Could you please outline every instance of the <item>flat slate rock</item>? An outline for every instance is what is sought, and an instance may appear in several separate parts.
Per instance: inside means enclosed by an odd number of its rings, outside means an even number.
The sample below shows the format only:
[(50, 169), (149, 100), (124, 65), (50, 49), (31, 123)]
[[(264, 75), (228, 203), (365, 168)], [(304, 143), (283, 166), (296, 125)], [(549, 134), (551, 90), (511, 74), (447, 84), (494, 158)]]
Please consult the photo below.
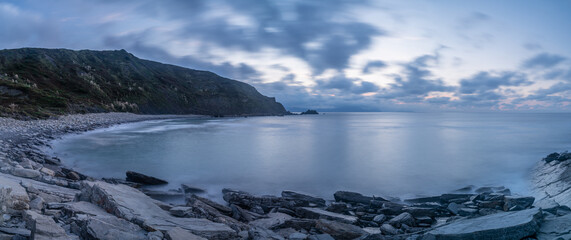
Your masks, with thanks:
[(95, 182), (86, 181), (82, 183), (82, 192), (79, 198), (80, 200), (89, 201), (101, 207), (107, 211), (119, 217), (138, 224), (144, 229), (148, 231), (156, 230), (167, 231), (175, 227), (179, 227), (199, 236), (211, 239), (226, 239), (234, 237), (238, 234), (227, 225), (219, 223), (215, 223), (206, 219), (188, 218), (180, 218), (174, 217), (156, 205), (153, 199), (136, 189), (122, 184), (115, 185), (99, 181)]
[(297, 209), (296, 213), (301, 216), (312, 219), (324, 219), (329, 220), (336, 221), (349, 224), (354, 224), (358, 221), (357, 217), (341, 214), (336, 213), (327, 211), (322, 209), (317, 208), (303, 207), (302, 207)]
[(30, 200), (28, 196), (27, 192), (20, 184), (19, 178), (6, 174), (0, 173), (0, 198), (5, 199), (6, 202), (1, 204), (11, 209), (20, 210), (24, 210), (29, 208), (28, 204)]
[(536, 200), (535, 206), (544, 208), (549, 207), (543, 204), (551, 202), (550, 200), (554, 201), (560, 205), (565, 205), (571, 208), (571, 160), (561, 162), (555, 161), (548, 163), (541, 161), (536, 165), (533, 171), (533, 180), (532, 180), (534, 196), (536, 196), (537, 202)]
[(140, 173), (131, 171), (127, 171), (126, 174), (126, 180), (131, 182), (149, 185), (157, 185), (168, 184), (168, 182), (164, 180), (150, 176)]
[(470, 219), (459, 220), (450, 224), (439, 227), (427, 233), (423, 239), (447, 240), (450, 239), (460, 240), (483, 239), (495, 239), (499, 240), (518, 239), (534, 235), (538, 231), (542, 215), (541, 209), (536, 208), (519, 211), (506, 212)]
[(571, 214), (562, 216), (546, 219), (541, 225), (537, 238), (540, 240), (564, 239), (571, 239)]

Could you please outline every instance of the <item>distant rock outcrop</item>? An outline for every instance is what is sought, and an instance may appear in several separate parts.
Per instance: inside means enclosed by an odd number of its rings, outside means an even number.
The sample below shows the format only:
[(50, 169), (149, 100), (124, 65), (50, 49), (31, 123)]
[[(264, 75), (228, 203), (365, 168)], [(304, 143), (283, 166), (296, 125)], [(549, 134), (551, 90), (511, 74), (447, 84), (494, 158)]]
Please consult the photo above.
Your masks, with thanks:
[(301, 115), (307, 115), (316, 114), (320, 114), (315, 110), (309, 109), (306, 111), (301, 113)]
[(8, 116), (40, 118), (69, 113), (104, 112), (112, 111), (151, 114), (195, 114), (221, 116), (226, 115), (282, 115), (286, 113), (284, 107), (273, 98), (261, 95), (255, 88), (245, 83), (225, 78), (210, 72), (196, 70), (140, 59), (124, 50), (112, 51), (105, 51), (23, 48), (22, 49), (0, 50), (0, 112), (0, 116)]

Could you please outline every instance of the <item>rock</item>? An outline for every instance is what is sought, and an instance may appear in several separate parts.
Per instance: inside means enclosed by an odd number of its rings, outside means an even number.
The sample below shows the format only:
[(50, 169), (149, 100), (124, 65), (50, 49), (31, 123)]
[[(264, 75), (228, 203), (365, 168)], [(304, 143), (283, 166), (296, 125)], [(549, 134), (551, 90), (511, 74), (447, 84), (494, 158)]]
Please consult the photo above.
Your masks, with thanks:
[(353, 224), (357, 222), (358, 218), (353, 216), (346, 215), (335, 213), (320, 209), (316, 208), (302, 207), (297, 209), (296, 214), (305, 218), (316, 219), (324, 219), (336, 221), (344, 223)]
[(255, 226), (264, 228), (271, 229), (276, 226), (280, 225), (293, 218), (292, 216), (282, 213), (277, 212), (275, 213), (270, 213), (265, 216), (265, 218), (261, 218), (253, 221), (248, 224), (251, 226)]
[(354, 225), (321, 219), (317, 221), (315, 228), (322, 232), (330, 235), (336, 239), (353, 239), (361, 237), (367, 233), (359, 227)]
[(318, 234), (316, 235), (312, 235), (307, 238), (310, 240), (335, 240), (331, 235), (327, 234)]
[(43, 209), (44, 205), (44, 199), (41, 197), (36, 197), (36, 198), (32, 200), (29, 204), (30, 208), (32, 209), (41, 211)]
[(376, 215), (373, 219), (372, 221), (379, 224), (381, 224), (388, 218), (383, 214), (378, 214), (380, 215)]
[(136, 172), (131, 171), (127, 171), (126, 174), (127, 177), (126, 180), (132, 182), (148, 185), (157, 185), (168, 184), (168, 182), (164, 180), (149, 176)]
[(188, 198), (186, 199), (187, 205), (192, 205), (192, 203), (196, 200), (198, 200), (206, 204), (219, 211), (223, 214), (227, 215), (231, 215), (232, 213), (232, 209), (229, 207), (215, 202), (209, 199), (198, 196), (198, 195), (193, 194)]
[(283, 237), (268, 229), (263, 228), (259, 227), (253, 227), (248, 231), (249, 235), (249, 239), (256, 240), (266, 240), (270, 239), (277, 240), (284, 240), (284, 238)]
[(189, 193), (191, 194), (202, 193), (207, 192), (203, 189), (199, 188), (190, 186), (190, 185), (185, 184), (181, 184), (181, 187), (184, 193), (189, 194)]
[(339, 202), (354, 203), (359, 203), (367, 205), (369, 204), (371, 200), (385, 200), (380, 198), (375, 198), (367, 196), (363, 196), (362, 194), (354, 192), (344, 191), (338, 191), (334, 193), (334, 195), (335, 201)]
[(176, 217), (184, 217), (189, 213), (192, 211), (192, 207), (188, 207), (176, 206), (178, 207), (173, 207), (169, 209), (170, 214)]
[(288, 237), (289, 240), (303, 240), (307, 239), (308, 235), (306, 234), (301, 233), (297, 232), (293, 233), (291, 233)]
[(164, 236), (165, 235), (161, 232), (159, 231), (155, 231), (153, 232), (149, 232), (147, 235), (147, 239), (150, 240), (163, 240)]
[(431, 202), (440, 203), (441, 201), (441, 200), (440, 196), (432, 196), (430, 197), (424, 197), (409, 199), (405, 199), (404, 202), (409, 204), (420, 203), (424, 203)]
[(414, 218), (420, 217), (424, 217), (426, 216), (431, 217), (444, 216), (448, 216), (450, 215), (448, 211), (443, 208), (439, 207), (439, 208), (415, 207), (407, 207), (402, 209), (404, 211), (411, 214)]
[(504, 211), (517, 211), (525, 209), (531, 207), (535, 199), (534, 197), (521, 197), (505, 196), (504, 201), (505, 203), (503, 207)]
[(51, 217), (40, 214), (30, 210), (26, 210), (22, 218), (26, 221), (26, 225), (31, 231), (31, 238), (38, 240), (46, 239), (59, 240), (65, 240), (70, 239), (65, 230), (52, 219)]
[(563, 239), (568, 240), (566, 239), (571, 239), (571, 214), (562, 216), (549, 218), (548, 218), (542, 223), (537, 235), (537, 239), (542, 240)]
[(81, 180), (81, 176), (76, 172), (74, 171), (70, 171), (66, 173), (66, 177), (69, 179), (76, 181), (77, 181)]
[(477, 214), (478, 213), (478, 209), (470, 208), (460, 208), (458, 211), (458, 215), (463, 216), (472, 216)]
[(40, 172), (52, 177), (55, 176), (55, 172), (52, 170), (48, 168), (42, 167), (40, 170)]
[(382, 205), (382, 209), (378, 210), (377, 213), (381, 213), (387, 215), (397, 215), (403, 212), (403, 207), (404, 209), (405, 205), (397, 203), (390, 202), (386, 202)]
[(172, 216), (167, 212), (158, 207), (150, 197), (135, 189), (125, 185), (114, 185), (100, 181), (94, 182), (84, 181), (82, 184), (82, 192), (78, 199), (92, 202), (118, 217), (128, 220), (137, 224), (147, 231), (157, 230), (166, 231), (175, 227), (179, 227), (189, 231), (194, 234), (211, 239), (224, 239), (231, 238), (236, 236), (236, 232), (227, 225), (210, 221), (205, 219), (185, 218), (177, 218)]
[(224, 200), (231, 204), (233, 204), (246, 209), (252, 209), (256, 207), (261, 207), (265, 213), (269, 212), (271, 209), (281, 207), (291, 208), (296, 207), (294, 201), (288, 201), (283, 198), (274, 196), (254, 196), (250, 194), (245, 192), (232, 190), (228, 189), (222, 189)]
[(348, 209), (348, 207), (346, 203), (338, 202), (333, 202), (325, 209), (328, 211), (338, 213), (343, 213), (347, 211)]
[(538, 204), (537, 206), (543, 208), (542, 203), (549, 202), (548, 200), (554, 201), (560, 205), (571, 207), (571, 184), (568, 179), (571, 179), (571, 161), (567, 160), (565, 161), (551, 161), (548, 163), (543, 161), (539, 161), (533, 170), (532, 184), (533, 188), (532, 189), (533, 193), (532, 195), (536, 197)]
[(0, 173), (0, 213), (4, 209), (11, 211), (19, 211), (29, 209), (29, 204), (30, 200), (28, 196), (27, 191), (21, 186), (19, 182), (12, 177), (6, 174)]
[(388, 221), (387, 223), (398, 228), (403, 224), (405, 224), (409, 226), (415, 226), (415, 220), (413, 216), (409, 213), (408, 212), (404, 212), (397, 216), (396, 216)]
[(311, 203), (315, 206), (320, 207), (324, 207), (325, 205), (325, 200), (321, 198), (309, 195), (296, 192), (292, 191), (282, 191), (281, 196), (282, 194), (282, 197), (288, 200), (293, 200), (298, 201), (307, 202), (306, 206), (310, 206)]
[(75, 222), (77, 228), (81, 237), (88, 239), (100, 239), (104, 240), (123, 239), (142, 239), (140, 240), (146, 239), (145, 234), (146, 232), (136, 225), (132, 223), (108, 213), (105, 210), (98, 206), (88, 202), (81, 201), (79, 202), (66, 203), (63, 207), (63, 212), (67, 218), (83, 219)]
[(457, 215), (458, 215), (459, 210), (464, 207), (465, 207), (464, 205), (460, 204), (458, 204), (453, 202), (448, 205), (447, 210), (451, 212), (452, 214)]
[(547, 163), (554, 161), (562, 162), (567, 160), (570, 159), (571, 159), (571, 153), (569, 153), (566, 151), (560, 154), (556, 152), (550, 154), (546, 157), (541, 160), (545, 161)]
[(41, 174), (39, 171), (31, 169), (18, 168), (14, 168), (11, 173), (15, 176), (27, 178), (31, 178), (32, 179), (37, 178), (41, 176)]
[(538, 230), (541, 222), (542, 212), (538, 209), (529, 209), (515, 212), (504, 212), (477, 218), (457, 220), (447, 225), (442, 226), (428, 232), (423, 239), (456, 239), (460, 240), (465, 239), (521, 239), (535, 234)]
[(398, 229), (389, 224), (382, 224), (380, 228), (381, 232), (386, 235), (394, 235), (398, 234)]
[(475, 192), (480, 194), (481, 193), (492, 193), (494, 192), (492, 188), (493, 187), (481, 187), (477, 189), (476, 188)]
[(179, 227), (174, 227), (166, 232), (165, 237), (168, 240), (206, 240), (205, 238), (195, 235), (186, 230), (183, 229)]
[(27, 229), (23, 228), (16, 228), (4, 227), (0, 227), (0, 232), (6, 233), (12, 235), (19, 235), (23, 237), (27, 238), (31, 237), (31, 231)]
[(317, 221), (314, 219), (302, 219), (295, 218), (287, 220), (283, 223), (273, 227), (272, 229), (278, 229), (291, 228), (300, 231), (309, 231), (312, 229), (311, 228), (315, 227)]

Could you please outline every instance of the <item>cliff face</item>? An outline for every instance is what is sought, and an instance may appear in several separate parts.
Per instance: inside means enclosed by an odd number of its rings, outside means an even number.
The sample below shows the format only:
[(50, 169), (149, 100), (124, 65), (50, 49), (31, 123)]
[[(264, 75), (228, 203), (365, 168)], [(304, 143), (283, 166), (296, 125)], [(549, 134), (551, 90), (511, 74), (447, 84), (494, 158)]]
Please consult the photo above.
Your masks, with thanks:
[(76, 113), (118, 111), (151, 114), (195, 114), (218, 115), (280, 115), (285, 113), (284, 107), (273, 98), (261, 95), (254, 87), (241, 82), (221, 77), (211, 72), (194, 70), (140, 59), (123, 50), (115, 51), (93, 51), (87, 50), (77, 51), (61, 49), (26, 49), (0, 50), (0, 116), (42, 117), (67, 113)]

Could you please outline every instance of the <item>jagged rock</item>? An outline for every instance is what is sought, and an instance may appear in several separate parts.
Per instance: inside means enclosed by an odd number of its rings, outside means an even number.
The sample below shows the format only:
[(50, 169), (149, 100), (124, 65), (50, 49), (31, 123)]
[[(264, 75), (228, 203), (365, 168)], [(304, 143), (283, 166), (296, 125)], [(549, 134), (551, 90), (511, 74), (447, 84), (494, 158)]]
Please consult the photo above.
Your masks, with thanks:
[(271, 229), (276, 226), (280, 225), (293, 218), (292, 216), (282, 213), (277, 212), (275, 213), (270, 213), (268, 214), (263, 218), (258, 219), (253, 221), (249, 223), (249, 225), (254, 226), (270, 229)]
[(398, 228), (403, 224), (405, 224), (409, 226), (415, 226), (415, 220), (413, 216), (409, 213), (408, 212), (404, 212), (397, 216), (396, 216), (388, 221), (387, 223)]
[(173, 207), (169, 209), (170, 214), (176, 217), (183, 217), (185, 216), (192, 211), (192, 207), (188, 207), (176, 206), (178, 207)]
[(382, 224), (380, 228), (381, 232), (386, 235), (394, 235), (398, 234), (398, 229), (389, 224)]
[(423, 239), (455, 239), (459, 240), (466, 239), (520, 239), (533, 235), (538, 231), (542, 216), (541, 210), (537, 209), (530, 209), (526, 210), (511, 212), (504, 212), (477, 218), (457, 220), (447, 225), (442, 226), (428, 232)]
[(166, 234), (165, 238), (168, 240), (207, 240), (204, 238), (193, 234), (188, 231), (178, 227), (174, 227), (166, 232)]
[(462, 204), (458, 204), (453, 202), (448, 205), (447, 210), (451, 212), (452, 214), (457, 215), (458, 215), (459, 210), (464, 207), (466, 207)]
[(23, 237), (27, 238), (31, 237), (31, 232), (29, 229), (23, 228), (16, 228), (4, 227), (0, 227), (0, 232), (6, 233), (12, 235), (19, 235)]
[(405, 205), (397, 203), (389, 202), (385, 202), (382, 206), (382, 208), (377, 211), (377, 213), (381, 213), (387, 215), (397, 215), (403, 212), (403, 207), (404, 209)]
[(205, 219), (185, 218), (177, 218), (172, 216), (167, 212), (158, 207), (150, 197), (135, 189), (125, 185), (114, 185), (103, 182), (94, 182), (84, 181), (82, 184), (82, 192), (78, 199), (82, 200), (89, 201), (101, 207), (107, 211), (119, 217), (135, 223), (139, 225), (144, 229), (149, 231), (154, 230), (166, 231), (175, 227), (180, 227), (189, 231), (194, 234), (211, 239), (225, 239), (237, 236), (236, 232), (227, 225), (219, 223), (215, 223)]
[(248, 231), (249, 235), (249, 239), (256, 240), (266, 240), (270, 239), (277, 240), (285, 240), (283, 237), (278, 234), (277, 234), (271, 230), (259, 227), (253, 227)]
[(40, 169), (40, 172), (52, 177), (55, 176), (55, 172), (52, 170), (48, 168), (44, 167)]
[(328, 211), (338, 213), (343, 213), (348, 210), (348, 207), (346, 203), (338, 202), (333, 202), (325, 209)]
[(221, 212), (222, 214), (226, 215), (230, 215), (232, 214), (232, 210), (230, 207), (222, 205), (213, 201), (209, 199), (198, 196), (199, 195), (192, 194), (191, 196), (186, 199), (187, 205), (192, 205), (192, 203), (196, 200), (198, 200), (205, 204), (206, 204)]
[(20, 184), (19, 181), (14, 180), (12, 176), (6, 174), (0, 173), (0, 211), (5, 208), (9, 211), (19, 211), (29, 209), (29, 204), (30, 200), (26, 191)]
[(305, 202), (309, 203), (305, 206), (310, 206), (311, 203), (315, 206), (320, 207), (324, 207), (325, 205), (325, 200), (321, 198), (313, 196), (292, 191), (282, 191), (281, 196), (282, 194), (282, 197), (289, 200), (293, 200), (298, 201)]
[(516, 211), (525, 209), (531, 207), (535, 199), (534, 197), (519, 197), (505, 196), (504, 201), (505, 203), (503, 207), (504, 211)]
[(339, 202), (354, 203), (359, 203), (368, 205), (369, 204), (371, 200), (374, 200), (387, 201), (381, 198), (375, 198), (368, 196), (363, 196), (362, 194), (354, 192), (344, 191), (338, 191), (334, 193), (334, 195), (335, 201)]
[(31, 239), (41, 240), (45, 239), (46, 240), (50, 239), (53, 240), (66, 240), (70, 239), (65, 230), (52, 219), (51, 217), (40, 214), (30, 210), (26, 210), (23, 217), (26, 222), (26, 226), (31, 230)]
[(334, 221), (324, 220), (326, 219), (321, 219), (317, 221), (315, 228), (322, 232), (330, 235), (336, 239), (354, 239), (362, 236), (367, 233), (359, 227), (349, 224)]
[(39, 171), (31, 169), (19, 168), (14, 168), (11, 173), (15, 176), (27, 178), (31, 178), (31, 179), (40, 177), (41, 175), (41, 173)]
[(342, 222), (343, 223), (354, 224), (357, 222), (358, 218), (353, 216), (345, 215), (331, 212), (317, 208), (302, 207), (297, 209), (296, 214), (305, 218), (316, 219), (324, 219)]
[(232, 190), (228, 189), (222, 189), (224, 200), (231, 204), (233, 204), (246, 209), (251, 209), (257, 207), (262, 207), (265, 213), (269, 212), (271, 209), (279, 207), (286, 207), (291, 208), (291, 207), (286, 200), (280, 197), (272, 196), (254, 196), (250, 194), (245, 192)]
[(149, 176), (136, 172), (131, 171), (127, 171), (126, 174), (126, 180), (131, 182), (143, 184), (148, 185), (157, 185), (168, 184), (168, 182), (164, 180)]
[(546, 218), (542, 224), (537, 235), (537, 239), (542, 240), (564, 239), (566, 240), (571, 239), (571, 214), (562, 216)]

